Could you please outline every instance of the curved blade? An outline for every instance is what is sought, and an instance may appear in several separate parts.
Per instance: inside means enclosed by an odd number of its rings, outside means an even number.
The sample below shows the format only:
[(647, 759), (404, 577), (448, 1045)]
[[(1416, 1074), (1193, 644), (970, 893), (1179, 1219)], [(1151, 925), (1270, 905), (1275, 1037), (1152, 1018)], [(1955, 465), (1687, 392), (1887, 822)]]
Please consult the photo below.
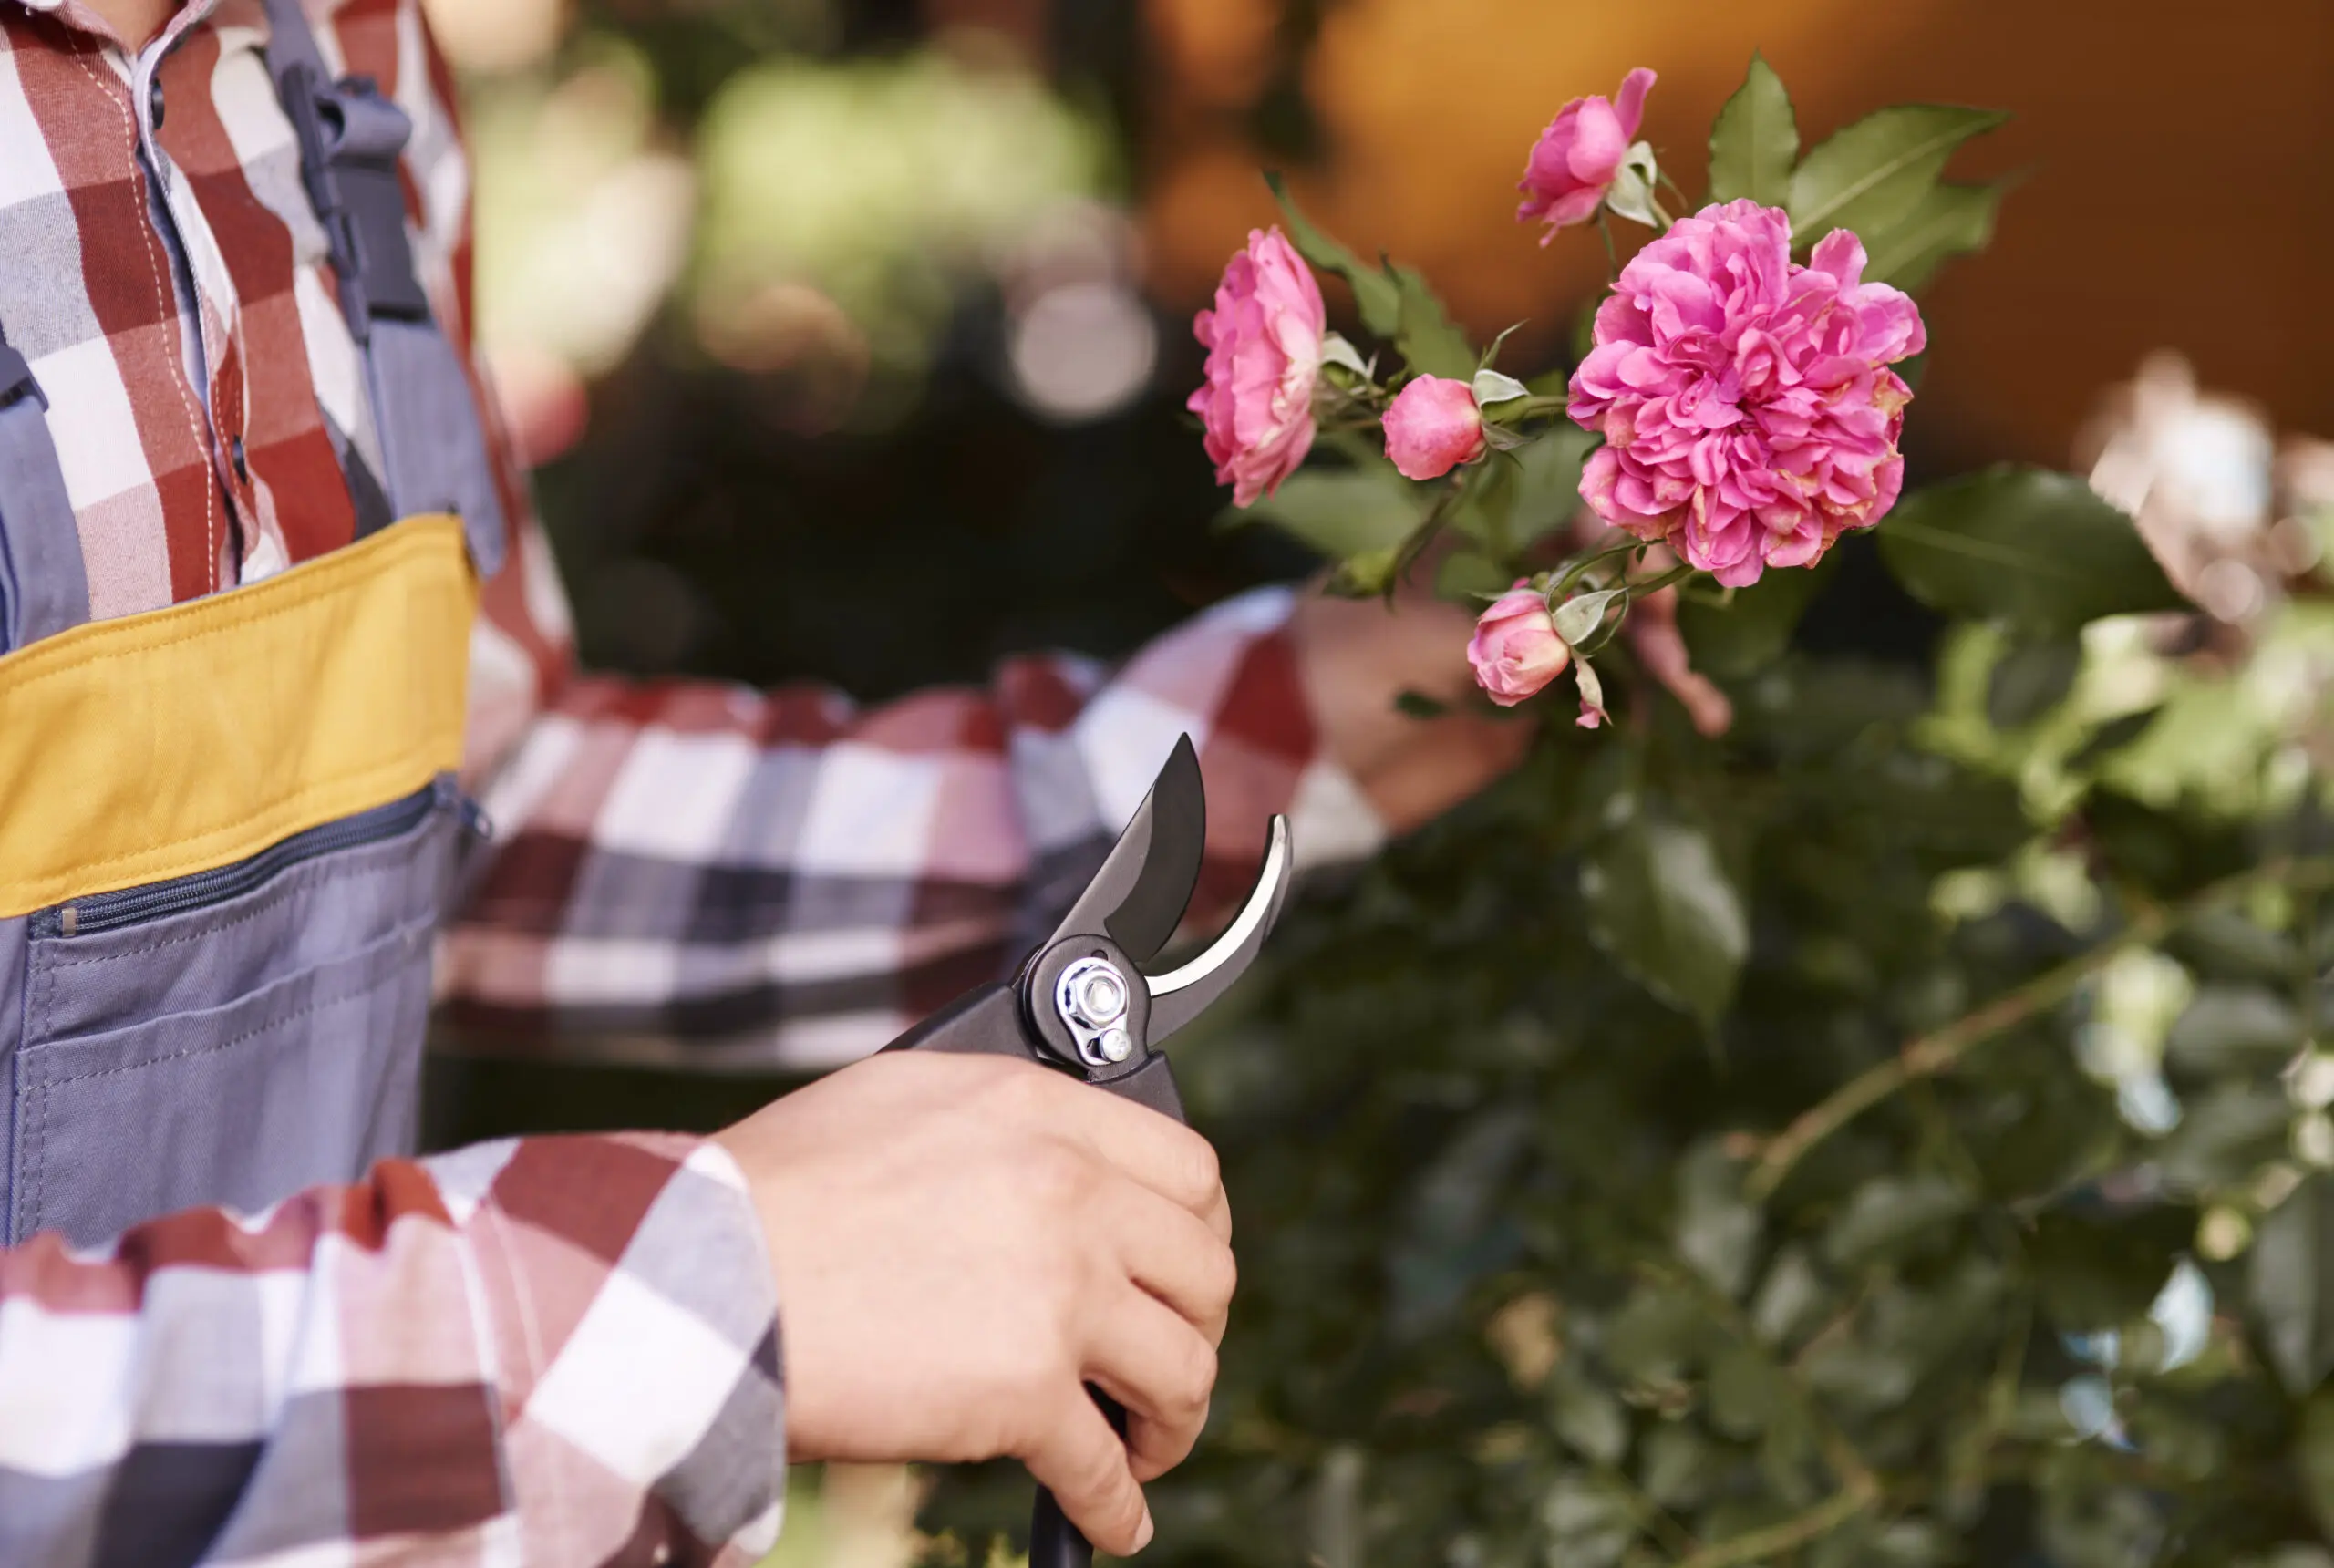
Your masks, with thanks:
[(1152, 997), (1148, 1043), (1155, 1046), (1197, 1016), (1246, 972), (1275, 924), (1289, 886), (1293, 864), (1290, 833), (1285, 818), (1276, 814), (1271, 820), (1266, 851), (1257, 883), (1226, 930), (1193, 960), (1163, 975), (1144, 976)]
[(1046, 946), (1080, 934), (1105, 934), (1139, 964), (1162, 949), (1182, 918), (1200, 873), (1205, 840), (1205, 791), (1194, 748), (1187, 734), (1179, 738), (1151, 789), (1090, 884), (1048, 938)]

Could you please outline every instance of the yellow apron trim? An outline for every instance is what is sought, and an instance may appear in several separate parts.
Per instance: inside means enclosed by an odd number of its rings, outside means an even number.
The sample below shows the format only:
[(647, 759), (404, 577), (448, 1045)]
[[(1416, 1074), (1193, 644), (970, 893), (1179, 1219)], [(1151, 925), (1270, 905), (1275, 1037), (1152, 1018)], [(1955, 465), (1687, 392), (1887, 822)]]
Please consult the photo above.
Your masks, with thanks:
[(459, 765), (463, 739), (470, 627), (477, 595), (457, 518), (418, 516), (256, 584), (147, 614), (84, 624), (0, 658), (0, 917), (225, 866), (293, 834), (408, 794)]

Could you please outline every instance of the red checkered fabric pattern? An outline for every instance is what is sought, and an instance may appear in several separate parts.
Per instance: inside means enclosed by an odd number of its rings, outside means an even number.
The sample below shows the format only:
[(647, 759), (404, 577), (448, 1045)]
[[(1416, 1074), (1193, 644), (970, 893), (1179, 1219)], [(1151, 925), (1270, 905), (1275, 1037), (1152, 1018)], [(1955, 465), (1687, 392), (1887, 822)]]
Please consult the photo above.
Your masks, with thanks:
[(163, 1563), (345, 1568), (364, 1564), (751, 1563), (775, 1542), (783, 1491), (782, 1400), (769, 1269), (743, 1180), (724, 1152), (691, 1139), (632, 1135), (493, 1143), (418, 1162), (386, 1161), (363, 1184), (313, 1190), (254, 1217), (189, 1211), (139, 1226), (100, 1253), (71, 1253), (52, 1233), (0, 1254), (0, 1563), (56, 1568), (149, 1568)]

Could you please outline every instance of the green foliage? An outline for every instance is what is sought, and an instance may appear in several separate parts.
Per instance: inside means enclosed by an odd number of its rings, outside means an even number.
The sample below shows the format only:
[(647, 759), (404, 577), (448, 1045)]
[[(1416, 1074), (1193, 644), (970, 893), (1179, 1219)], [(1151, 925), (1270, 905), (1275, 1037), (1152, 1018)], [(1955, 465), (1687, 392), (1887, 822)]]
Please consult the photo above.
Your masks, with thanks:
[(1926, 288), (1943, 262), (1954, 255), (1981, 250), (1991, 241), (1994, 222), (2005, 188), (2000, 185), (1967, 185), (1939, 181), (1924, 193), (1901, 220), (1867, 241), (1866, 280), (1887, 283), (1915, 294)]
[(1667, 820), (1648, 807), (1630, 810), (1592, 846), (1582, 865), (1582, 893), (1590, 936), (1616, 963), (1642, 981), (1652, 993), (1687, 1010), (1708, 1026), (1714, 1026), (1731, 998), (1750, 942), (1741, 898), (1730, 882), (1707, 834), (1688, 823)]
[(2000, 126), (2009, 117), (1999, 112), (1944, 106), (1909, 105), (1884, 108), (1839, 131), (1810, 151), (1792, 173), (1788, 206), (1796, 237), (1810, 245), (1835, 227), (1857, 232), (1870, 248), (1877, 237), (1911, 215), (1937, 182), (1950, 156), (1967, 139)]
[(1280, 208), (1289, 242), (1310, 265), (1342, 277), (1352, 289), (1362, 322), (1371, 334), (1390, 338), (1401, 328), (1404, 311), (1399, 283), (1382, 269), (1371, 267), (1348, 249), (1322, 232), (1301, 211), (1278, 172), (1267, 172), (1265, 177)]
[(2102, 616), (2181, 608), (2184, 604), (2123, 514), (2071, 475), (2005, 466), (1905, 497), (1880, 531), (1881, 551), (1895, 576), (1917, 599), (1947, 614), (2001, 622), (2035, 634), (2068, 634)]
[(1787, 203), (1800, 144), (1792, 105), (1781, 79), (1761, 55), (1754, 53), (1744, 83), (1722, 108), (1710, 136), (1709, 201), (1719, 203), (1746, 198), (1769, 207)]

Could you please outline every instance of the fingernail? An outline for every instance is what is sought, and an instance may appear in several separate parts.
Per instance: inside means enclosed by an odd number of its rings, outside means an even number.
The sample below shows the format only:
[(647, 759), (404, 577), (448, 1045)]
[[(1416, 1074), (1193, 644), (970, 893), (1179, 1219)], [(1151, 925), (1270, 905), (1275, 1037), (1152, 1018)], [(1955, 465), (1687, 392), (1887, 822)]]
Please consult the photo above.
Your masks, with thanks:
[(1155, 1526), (1147, 1504), (1135, 1537), (1133, 1551), (1139, 1553), (1145, 1549), (1152, 1541)]

